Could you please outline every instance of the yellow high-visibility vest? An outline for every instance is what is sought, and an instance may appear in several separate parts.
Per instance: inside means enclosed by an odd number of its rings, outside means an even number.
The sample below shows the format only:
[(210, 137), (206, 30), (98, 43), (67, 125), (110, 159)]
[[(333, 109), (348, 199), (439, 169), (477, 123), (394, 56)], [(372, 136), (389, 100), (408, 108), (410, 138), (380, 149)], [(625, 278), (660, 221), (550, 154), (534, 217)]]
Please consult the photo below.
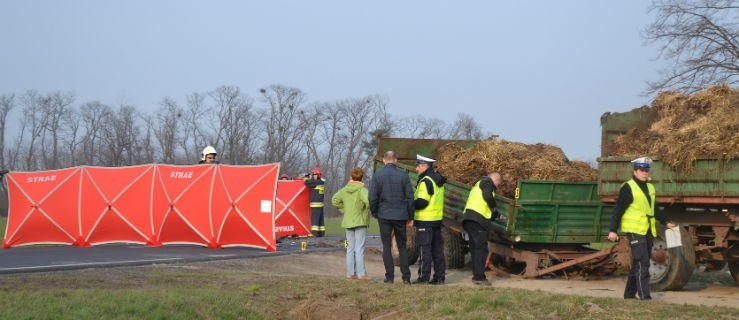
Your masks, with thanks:
[[(466, 203), (464, 210), (465, 211), (469, 209), (476, 211), (474, 212), (480, 213), (483, 217), (487, 219), (491, 219), (492, 215), (492, 211), (489, 207), (483, 196), (483, 192), (480, 186), (480, 181), (478, 181), (471, 190)], [(491, 196), (495, 197), (495, 192), (493, 191)]]
[(622, 218), (620, 228), (622, 233), (633, 233), (642, 235), (646, 235), (647, 231), (651, 229), (651, 233), (655, 237), (657, 236), (656, 227), (654, 216), (654, 206), (656, 197), (656, 193), (654, 187), (651, 183), (647, 183), (647, 186), (651, 202), (648, 201), (647, 197), (635, 181), (632, 179), (627, 182), (631, 190), (633, 201), (625, 211)]
[[(415, 210), (415, 220), (424, 221), (439, 221), (443, 219), (444, 199), (444, 187), (436, 185), (435, 181), (428, 176), (424, 176), (418, 183), (415, 193), (415, 199), (424, 199), (428, 201), (428, 206), (419, 210)], [(434, 191), (433, 195), (429, 195), (428, 191), (424, 182), (424, 180), (430, 180)]]

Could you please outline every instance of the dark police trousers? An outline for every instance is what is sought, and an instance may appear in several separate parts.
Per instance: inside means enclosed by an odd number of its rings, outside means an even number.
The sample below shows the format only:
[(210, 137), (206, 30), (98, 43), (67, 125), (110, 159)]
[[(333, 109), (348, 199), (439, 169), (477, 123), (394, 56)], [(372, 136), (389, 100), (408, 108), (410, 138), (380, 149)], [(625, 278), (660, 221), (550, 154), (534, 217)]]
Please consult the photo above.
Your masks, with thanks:
[(648, 230), (648, 235), (642, 235), (631, 233), (627, 233), (626, 235), (630, 245), (632, 261), (631, 262), (631, 268), (625, 288), (624, 295), (625, 299), (635, 298), (637, 294), (642, 299), (651, 298), (650, 291), (650, 277), (649, 270), (653, 240), (652, 236)]
[(431, 268), (433, 263), (434, 274), (433, 280), (445, 280), (446, 263), (443, 249), (441, 231), (441, 227), (428, 227), (420, 228), (416, 227), (416, 245), (419, 252), (419, 261), (418, 282), (426, 282), (430, 281)]
[(487, 232), (477, 221), (465, 220), (463, 223), (464, 230), (468, 233), (469, 237), (470, 250), (473, 274), (472, 280), (477, 281), (486, 280), (485, 270), (485, 266), (488, 254), (488, 249)]

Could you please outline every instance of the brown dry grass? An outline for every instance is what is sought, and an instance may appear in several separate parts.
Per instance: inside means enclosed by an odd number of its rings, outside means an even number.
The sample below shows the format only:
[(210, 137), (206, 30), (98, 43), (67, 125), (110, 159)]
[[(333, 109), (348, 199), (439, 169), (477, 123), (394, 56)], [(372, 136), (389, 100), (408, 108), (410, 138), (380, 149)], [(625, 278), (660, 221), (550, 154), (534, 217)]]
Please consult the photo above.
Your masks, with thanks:
[(656, 110), (657, 118), (646, 128), (635, 128), (614, 140), (613, 155), (634, 157), (648, 155), (658, 158), (675, 170), (690, 172), (695, 159), (699, 157), (710, 157), (728, 159), (739, 159), (739, 90), (732, 89), (727, 85), (718, 85), (692, 95), (687, 95), (675, 92), (666, 92), (660, 93), (649, 108)]
[(574, 181), (592, 181), (597, 180), (597, 170), (593, 169), (589, 164), (581, 161), (570, 161), (561, 149), (555, 146), (538, 143), (531, 145), (503, 140), (484, 140), (469, 149), (465, 149), (453, 143), (441, 147), (437, 152), (437, 170), (448, 178), (468, 184), (491, 172), (500, 172), (503, 176), (503, 180), (497, 191), (508, 196), (513, 195), (519, 179), (555, 180)]

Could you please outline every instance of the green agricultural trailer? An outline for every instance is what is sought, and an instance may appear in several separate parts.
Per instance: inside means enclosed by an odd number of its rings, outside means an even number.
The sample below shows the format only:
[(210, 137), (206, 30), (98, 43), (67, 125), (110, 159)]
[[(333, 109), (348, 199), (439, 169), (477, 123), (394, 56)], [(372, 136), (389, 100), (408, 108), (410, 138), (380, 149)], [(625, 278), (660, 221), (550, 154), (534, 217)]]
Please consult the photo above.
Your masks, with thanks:
[[(612, 271), (628, 263), (628, 251), (622, 246), (609, 246), (600, 250), (590, 248), (589, 244), (607, 241), (608, 229), (613, 205), (600, 202), (597, 190), (597, 182), (574, 182), (521, 180), (517, 189), (517, 196), (513, 199), (497, 194), (498, 209), (506, 220), (493, 222), (493, 231), (489, 234), (491, 257), (501, 261), (511, 270), (521, 269), (521, 276), (533, 278), (557, 272), (567, 273), (576, 270), (590, 272), (599, 269)], [(464, 256), (469, 250), (465, 234), (461, 224), (465, 203), (471, 186), (452, 180), (447, 180), (445, 195), (444, 222), (442, 232), (448, 268), (461, 268), (464, 264)], [(478, 141), (414, 139), (379, 137), (374, 171), (383, 168), (382, 155), (389, 150), (395, 151), (398, 158), (398, 168), (407, 172), (415, 186), (417, 178), (415, 167), (416, 154), (435, 155), (439, 147), (452, 142), (464, 147), (470, 147)], [(411, 264), (417, 260), (413, 229), (409, 227), (407, 241)]]
[[(616, 245), (606, 245), (611, 213), (620, 185), (631, 177), (630, 159), (604, 156), (599, 159), (599, 180), (595, 182), (576, 182), (520, 180), (514, 199), (496, 195), (499, 210), (506, 218), (505, 222), (493, 221), (493, 231), (489, 235), (491, 256), (507, 266), (526, 264), (520, 274), (525, 277), (538, 277), (546, 274), (601, 270), (608, 272), (627, 268), (630, 263), (629, 247), (624, 238)], [(682, 246), (668, 248), (664, 236), (664, 226), (659, 226), (660, 236), (655, 241), (650, 269), (653, 290), (679, 290), (687, 283), (697, 263), (705, 264), (707, 270), (723, 268), (727, 264), (735, 281), (739, 281), (739, 160), (699, 159), (690, 175), (679, 174), (662, 165), (657, 159), (653, 165), (651, 174), (658, 194), (658, 202), (670, 220), (680, 223)], [(461, 268), (464, 263), (464, 256), (469, 250), (461, 223), (465, 202), (471, 186), (450, 179), (446, 185), (443, 237), (448, 268)], [(382, 154), (389, 149), (395, 151), (399, 159), (398, 167), (410, 175), (412, 183), (416, 183), (415, 154), (435, 156), (439, 147), (452, 142), (464, 147), (470, 147), (478, 141), (392, 138), (379, 137), (377, 153), (375, 157), (375, 172), (383, 167)], [(624, 133), (635, 122), (626, 120), (619, 114), (606, 114), (602, 119), (604, 137), (611, 139), (619, 132)], [(416, 260), (413, 230), (409, 229), (408, 247), (412, 263)], [(594, 243), (599, 243), (600, 250), (592, 249)]]

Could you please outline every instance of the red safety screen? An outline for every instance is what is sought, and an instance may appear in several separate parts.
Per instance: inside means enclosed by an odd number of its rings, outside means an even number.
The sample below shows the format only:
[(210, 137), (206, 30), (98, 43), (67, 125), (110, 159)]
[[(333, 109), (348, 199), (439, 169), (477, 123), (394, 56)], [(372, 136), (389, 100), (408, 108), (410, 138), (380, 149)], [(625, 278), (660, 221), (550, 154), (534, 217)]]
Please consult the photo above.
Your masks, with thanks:
[(310, 193), (302, 180), (284, 180), (278, 182), (276, 198), (275, 223), (275, 231), (276, 237), (295, 236), (307, 236), (311, 234), (310, 225), (311, 227), (311, 212), (309, 206)]
[(6, 175), (9, 199), (8, 222), (2, 246), (8, 248), (21, 245), (40, 244), (67, 244), (82, 246), (120, 242), (153, 245), (187, 243), (217, 248), (225, 246), (247, 246), (276, 251), (276, 241), (274, 231), (276, 182), (279, 169), (277, 164), (255, 166), (202, 165), (184, 166), (162, 165), (146, 165), (114, 168), (92, 167), (78, 167), (59, 170), (31, 172), (12, 172)]

